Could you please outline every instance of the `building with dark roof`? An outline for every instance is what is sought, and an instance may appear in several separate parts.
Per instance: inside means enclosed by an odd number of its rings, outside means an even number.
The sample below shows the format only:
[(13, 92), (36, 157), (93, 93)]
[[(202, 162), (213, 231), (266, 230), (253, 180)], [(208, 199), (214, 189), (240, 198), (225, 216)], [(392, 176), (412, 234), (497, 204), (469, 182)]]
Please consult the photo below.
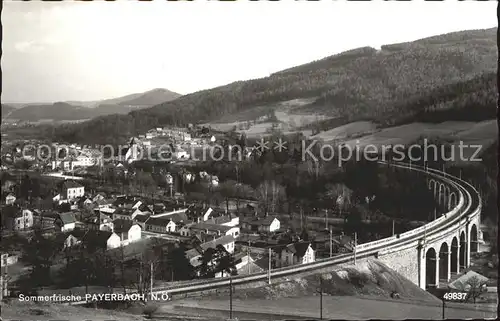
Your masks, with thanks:
[(280, 228), (280, 222), (275, 216), (269, 216), (264, 218), (250, 217), (246, 217), (241, 220), (241, 225), (243, 229), (254, 232), (265, 232), (269, 233), (278, 231)]
[(116, 234), (112, 232), (106, 231), (93, 231), (89, 230), (83, 237), (82, 242), (85, 246), (91, 250), (99, 250), (97, 249), (106, 250), (115, 248), (120, 247), (121, 243), (120, 237)]
[(120, 238), (122, 245), (127, 245), (130, 243), (138, 241), (141, 239), (141, 226), (136, 223), (130, 220), (117, 219), (113, 221), (114, 229), (114, 233), (118, 235)]
[(222, 245), (228, 253), (234, 253), (235, 241), (234, 237), (230, 235), (226, 235), (213, 240), (197, 245), (195, 245), (193, 249), (186, 251), (186, 256), (194, 267), (198, 267), (201, 263), (199, 259), (204, 252), (209, 248), (216, 249), (218, 245)]
[(229, 226), (213, 224), (203, 222), (199, 223), (193, 224), (189, 226), (190, 233), (193, 235), (212, 235), (216, 237), (227, 235), (231, 235), (234, 237), (238, 237), (240, 233), (240, 228), (237, 226)]
[(95, 215), (91, 217), (86, 218), (84, 222), (85, 227), (91, 230), (99, 231), (113, 231), (113, 223), (111, 217), (101, 212), (97, 211), (96, 211)]
[(169, 218), (169, 216), (162, 216), (160, 217), (150, 217), (145, 223), (145, 231), (164, 233), (175, 232), (176, 230), (176, 225), (174, 221)]
[(138, 214), (134, 217), (133, 222), (134, 222), (138, 224), (144, 231), (145, 229), (145, 222), (149, 219), (151, 215), (149, 214)]
[(281, 267), (290, 265), (311, 263), (315, 261), (315, 251), (312, 247), (310, 242), (306, 242), (300, 241), (301, 242), (292, 243), (285, 246), (281, 251), (277, 251), (279, 258), (278, 263)]
[(77, 220), (74, 213), (72, 212), (67, 212), (63, 213), (58, 213), (54, 221), (54, 225), (58, 230), (62, 232), (66, 232), (74, 230), (76, 225)]
[(61, 196), (63, 199), (70, 200), (80, 197), (84, 196), (85, 191), (84, 190), (84, 186), (81, 185), (75, 181), (67, 180), (62, 183), (61, 188)]
[(34, 223), (33, 214), (32, 210), (26, 209), (22, 209), (17, 206), (13, 205), (9, 205), (3, 207), (1, 211), (2, 222), (2, 226), (7, 229), (15, 231), (18, 230), (24, 230), (32, 228)]
[(79, 229), (75, 229), (75, 230), (69, 232), (59, 233), (56, 236), (54, 241), (58, 247), (62, 250), (65, 250), (77, 245), (81, 244), (83, 238), (87, 231)]

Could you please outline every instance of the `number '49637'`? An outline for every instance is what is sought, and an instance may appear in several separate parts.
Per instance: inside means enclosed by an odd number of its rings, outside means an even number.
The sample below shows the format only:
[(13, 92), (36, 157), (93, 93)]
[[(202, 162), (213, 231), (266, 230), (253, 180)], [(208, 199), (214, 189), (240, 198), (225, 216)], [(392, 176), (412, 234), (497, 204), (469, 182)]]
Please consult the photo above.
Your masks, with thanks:
[(443, 298), (444, 300), (453, 301), (462, 301), (466, 299), (467, 295), (467, 293), (465, 292), (448, 292), (444, 294)]

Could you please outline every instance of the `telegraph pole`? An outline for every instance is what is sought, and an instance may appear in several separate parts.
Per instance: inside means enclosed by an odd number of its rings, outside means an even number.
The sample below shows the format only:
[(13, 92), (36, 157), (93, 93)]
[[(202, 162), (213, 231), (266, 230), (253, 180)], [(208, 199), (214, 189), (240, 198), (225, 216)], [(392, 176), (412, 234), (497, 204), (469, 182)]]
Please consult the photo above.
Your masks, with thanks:
[(330, 245), (330, 257), (334, 256), (332, 255), (333, 253), (333, 249), (332, 234), (332, 228), (330, 227), (329, 233), (330, 243), (329, 241)]
[(233, 291), (232, 280), (232, 276), (230, 273), (229, 279), (230, 283), (229, 281), (230, 289), (230, 319), (232, 319), (233, 306), (232, 302), (233, 303), (232, 297)]
[(323, 318), (323, 299), (322, 282), (322, 277), (320, 274), (319, 278), (319, 282), (320, 286), (319, 290), (320, 294), (320, 320), (324, 319)]
[(247, 251), (247, 269), (249, 275), (250, 273), (250, 246), (251, 242), (249, 241), (248, 240)]
[(328, 228), (328, 222), (327, 218), (328, 214), (328, 210), (326, 208), (325, 210), (325, 228)]
[(271, 251), (272, 251), (270, 247), (269, 250), (269, 256), (268, 273), (268, 283), (270, 286), (271, 282)]
[(150, 274), (151, 272), (150, 281), (150, 295), (152, 299), (153, 290), (154, 276), (153, 262), (150, 262)]
[(392, 223), (392, 234), (394, 237), (395, 233), (395, 221), (393, 218)]
[(442, 319), (445, 320), (445, 300), (443, 297), (442, 302)]
[(143, 267), (142, 256), (141, 259), (139, 269), (139, 290), (140, 288), (139, 293), (141, 294), (143, 293), (142, 282), (142, 277)]
[(300, 211), (300, 219), (301, 231), (303, 228), (303, 211), (302, 206), (301, 204)]
[(357, 238), (357, 232), (355, 232), (354, 235), (354, 263), (356, 266), (356, 254)]

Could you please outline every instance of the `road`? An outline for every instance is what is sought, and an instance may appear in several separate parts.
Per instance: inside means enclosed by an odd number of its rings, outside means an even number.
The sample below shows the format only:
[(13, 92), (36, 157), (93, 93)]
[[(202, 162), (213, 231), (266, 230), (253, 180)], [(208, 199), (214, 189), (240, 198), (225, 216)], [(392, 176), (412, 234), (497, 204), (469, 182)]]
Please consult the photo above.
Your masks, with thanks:
[[(442, 319), (442, 305), (430, 303), (426, 304), (397, 300), (367, 298), (347, 296), (323, 296), (323, 318), (352, 320), (361, 319), (390, 319), (399, 320), (411, 318), (420, 319)], [(269, 300), (249, 299), (242, 301), (233, 301), (233, 317), (240, 317), (255, 313), (259, 315), (274, 315), (274, 319), (282, 319), (284, 314), (305, 318), (319, 318), (319, 297), (310, 297), (288, 298)], [(181, 310), (185, 309), (202, 312), (206, 315), (216, 310), (218, 314), (226, 312), (226, 317), (229, 313), (229, 300), (213, 300), (207, 301), (183, 300), (181, 301), (173, 301), (170, 306), (166, 305), (160, 308), (157, 312), (165, 312), (172, 308)], [(471, 304), (464, 304), (459, 307), (445, 307), (445, 318), (456, 319), (473, 318), (477, 319), (496, 318), (496, 306), (483, 306), (477, 309)]]

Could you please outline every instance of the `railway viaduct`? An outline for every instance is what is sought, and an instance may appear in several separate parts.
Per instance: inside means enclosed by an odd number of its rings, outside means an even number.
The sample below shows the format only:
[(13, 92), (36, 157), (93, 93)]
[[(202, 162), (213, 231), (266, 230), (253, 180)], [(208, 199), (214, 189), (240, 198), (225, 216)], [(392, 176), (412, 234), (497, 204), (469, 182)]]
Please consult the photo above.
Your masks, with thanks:
[(478, 251), (479, 242), (482, 242), (482, 235), (480, 231), (480, 223), (481, 201), (478, 192), (468, 183), (460, 179), (435, 170), (418, 167), (414, 169), (426, 171), (428, 187), (432, 191), (439, 204), (444, 206), (448, 211), (444, 213), (440, 217), (418, 229), (405, 233), (409, 235), (417, 233), (420, 228), (424, 230), (423, 236), (414, 238), (412, 242), (407, 243), (403, 241), (398, 244), (391, 245), (385, 250), (378, 252), (377, 257), (383, 262), (423, 289), (439, 286), (440, 282), (448, 282), (451, 278), (470, 266), (470, 254)]
[[(470, 263), (470, 253), (478, 251), (478, 243), (482, 241), (480, 229), (481, 198), (477, 190), (470, 184), (460, 178), (435, 169), (403, 163), (396, 163), (378, 162), (383, 165), (401, 169), (414, 171), (426, 176), (428, 187), (445, 210), (432, 221), (415, 229), (383, 239), (356, 246), (356, 255), (359, 259), (375, 257), (423, 289), (438, 286), (440, 282), (450, 280), (452, 276), (469, 267)], [(222, 278), (181, 282), (175, 285), (153, 289), (153, 293), (168, 293), (170, 297), (235, 285), (268, 280), (317, 270), (353, 262), (353, 253), (347, 253), (330, 258), (318, 260), (312, 263), (291, 266), (277, 269), (268, 272)], [(84, 304), (85, 302), (76, 303), (72, 304)]]

